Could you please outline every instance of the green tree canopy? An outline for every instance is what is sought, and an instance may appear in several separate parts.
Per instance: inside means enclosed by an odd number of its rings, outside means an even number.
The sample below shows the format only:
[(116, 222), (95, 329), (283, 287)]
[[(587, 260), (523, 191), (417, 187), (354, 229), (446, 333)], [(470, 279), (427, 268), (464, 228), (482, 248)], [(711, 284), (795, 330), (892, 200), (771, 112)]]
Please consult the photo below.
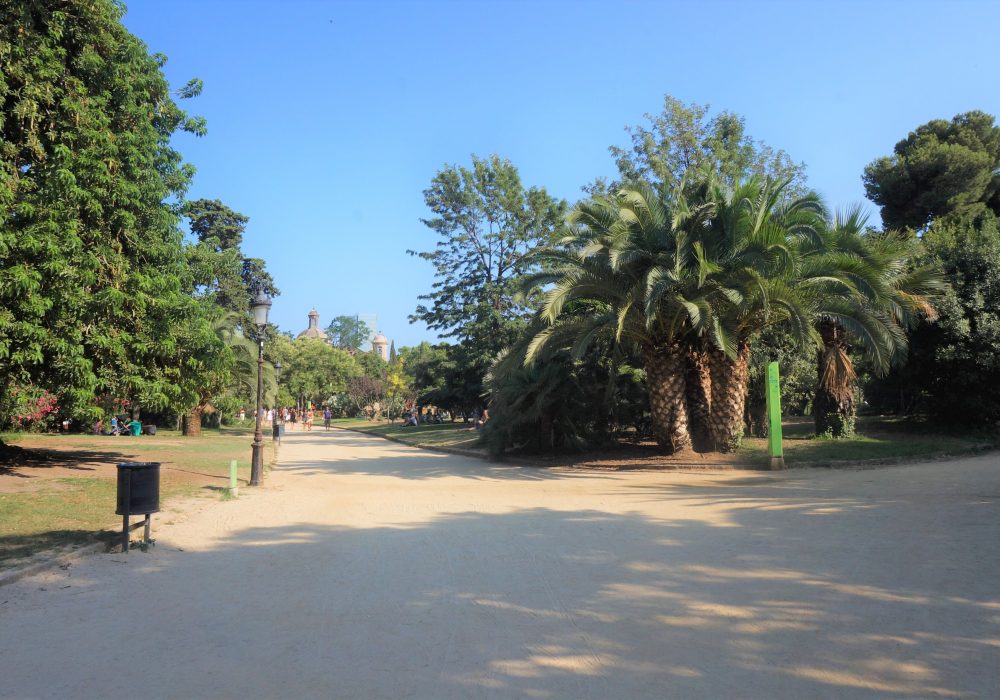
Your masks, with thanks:
[(935, 220), (952, 214), (959, 216), (975, 216), (987, 210), (1000, 214), (1000, 127), (994, 125), (994, 117), (981, 111), (972, 111), (955, 116), (951, 121), (933, 120), (921, 126), (897, 143), (891, 156), (878, 158), (866, 167), (863, 178), (867, 196), (880, 207), (884, 226), (895, 229), (908, 228), (922, 230)]
[[(783, 150), (773, 148), (747, 134), (744, 117), (725, 110), (709, 117), (710, 105), (686, 104), (668, 95), (664, 99), (663, 111), (657, 115), (646, 114), (648, 125), (625, 127), (632, 141), (630, 149), (613, 146), (608, 149), (615, 159), (622, 183), (645, 182), (669, 190), (677, 186), (692, 173), (715, 176), (725, 186), (732, 187), (755, 176), (791, 182), (785, 191), (789, 197), (805, 192), (805, 165), (794, 163)], [(606, 189), (599, 182), (595, 190)]]
[(420, 303), (411, 319), (424, 321), (431, 330), (443, 331), (444, 336), (472, 342), (489, 354), (494, 354), (511, 341), (510, 322), (528, 315), (527, 309), (514, 298), (515, 285), (520, 276), (530, 270), (529, 254), (538, 246), (551, 243), (567, 205), (550, 197), (543, 188), (524, 188), (516, 167), (509, 161), (494, 155), (484, 159), (473, 156), (472, 169), (450, 165), (439, 171), (424, 194), (425, 202), (433, 216), (422, 221), (439, 237), (436, 248), (429, 252), (407, 251), (433, 263), (436, 275), (433, 291), (419, 297), (430, 302), (429, 306)]
[(364, 375), (363, 370), (355, 358), (345, 351), (331, 346), (322, 340), (305, 338), (301, 338), (292, 343), (291, 353), (283, 362), (281, 383), (296, 399), (306, 403), (321, 404), (331, 396), (345, 392), (350, 379)]
[[(176, 208), (166, 203), (181, 198), (194, 171), (169, 144), (178, 129), (204, 134), (204, 120), (189, 117), (175, 104), (161, 69), (166, 58), (154, 55), (120, 23), (124, 6), (111, 0), (76, 3), (41, 0), (0, 3), (0, 218), (0, 376), (4, 387), (45, 387), (61, 396), (64, 415), (85, 418), (97, 416), (96, 395), (126, 398), (150, 407), (165, 407), (178, 397), (171, 377), (178, 325), (192, 313), (181, 287), (184, 266)], [(200, 81), (192, 81), (178, 96), (187, 98), (200, 92)]]
[(328, 339), (336, 348), (360, 350), (370, 339), (375, 329), (371, 329), (365, 322), (354, 316), (341, 315), (334, 318), (326, 329)]

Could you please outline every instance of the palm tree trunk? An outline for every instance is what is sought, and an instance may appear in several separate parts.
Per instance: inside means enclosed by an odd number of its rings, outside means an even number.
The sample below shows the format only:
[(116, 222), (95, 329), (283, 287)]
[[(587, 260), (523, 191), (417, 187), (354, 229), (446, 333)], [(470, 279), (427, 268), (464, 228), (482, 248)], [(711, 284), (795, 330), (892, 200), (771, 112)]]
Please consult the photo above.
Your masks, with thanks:
[(711, 428), (712, 390), (709, 353), (702, 348), (693, 348), (688, 351), (686, 384), (687, 406), (690, 416), (690, 431), (693, 448), (698, 452), (710, 452), (714, 449)]
[(657, 346), (647, 346), (643, 349), (654, 435), (658, 443), (672, 454), (690, 447), (691, 438), (689, 433), (685, 391), (685, 354), (679, 343), (674, 342)]
[(843, 437), (853, 434), (856, 414), (855, 396), (856, 392), (856, 376), (849, 355), (850, 346), (846, 343), (844, 327), (831, 319), (824, 319), (817, 326), (825, 348), (818, 353), (818, 376), (813, 408), (817, 436), (828, 432), (835, 437)]
[(710, 363), (712, 396), (711, 417), (712, 436), (716, 451), (731, 452), (737, 449), (743, 436), (744, 426), (744, 412), (747, 394), (749, 374), (750, 342), (743, 341), (738, 344), (736, 358), (731, 358), (720, 350), (712, 350)]
[(203, 404), (199, 404), (184, 416), (183, 425), (183, 436), (200, 436), (202, 431), (202, 414), (205, 407)]

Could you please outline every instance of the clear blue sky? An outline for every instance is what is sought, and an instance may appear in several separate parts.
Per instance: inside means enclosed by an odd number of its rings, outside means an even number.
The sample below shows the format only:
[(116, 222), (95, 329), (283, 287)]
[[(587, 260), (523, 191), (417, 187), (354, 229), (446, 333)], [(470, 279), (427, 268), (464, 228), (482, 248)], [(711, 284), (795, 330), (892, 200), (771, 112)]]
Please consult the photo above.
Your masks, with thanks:
[(400, 347), (437, 336), (406, 318), (434, 280), (429, 264), (404, 252), (432, 249), (436, 239), (419, 221), (426, 213), (421, 192), (443, 163), (468, 163), (470, 154), (497, 153), (514, 161), (525, 184), (544, 186), (554, 195), (576, 201), (582, 184), (615, 171), (606, 147), (627, 142), (624, 127), (660, 110), (664, 94), (744, 115), (750, 134), (806, 163), (810, 182), (834, 207), (864, 201), (861, 170), (919, 124), (974, 109), (1000, 115), (1000, 57), (996, 43), (1000, 2), (812, 2), (348, 2), (132, 0), (124, 23), (151, 48), (170, 57), (165, 72), (176, 88), (195, 76), (205, 80), (203, 96), (183, 104), (209, 121), (206, 138), (178, 137), (179, 150), (199, 169), (189, 197), (217, 198), (251, 217), (244, 244), (247, 254), (264, 258), (283, 293), (272, 306), (272, 322), (293, 333), (306, 328), (308, 310), (315, 305), (325, 326), (335, 315), (377, 312), (380, 329)]

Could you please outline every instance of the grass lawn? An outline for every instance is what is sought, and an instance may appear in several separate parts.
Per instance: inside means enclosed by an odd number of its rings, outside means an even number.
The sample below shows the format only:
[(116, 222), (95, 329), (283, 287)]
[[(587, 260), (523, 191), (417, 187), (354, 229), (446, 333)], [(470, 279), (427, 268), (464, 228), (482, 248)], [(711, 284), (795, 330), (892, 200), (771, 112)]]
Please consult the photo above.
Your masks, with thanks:
[(477, 445), (479, 434), (473, 430), (469, 430), (472, 424), (451, 423), (411, 426), (404, 426), (400, 423), (374, 422), (361, 419), (340, 419), (332, 421), (332, 425), (348, 428), (373, 435), (396, 440), (420, 447), (453, 447), (481, 451), (485, 454), (485, 450)]
[[(999, 439), (978, 435), (958, 435), (935, 433), (928, 425), (878, 417), (861, 417), (858, 421), (858, 434), (850, 438), (836, 439), (817, 437), (813, 434), (812, 418), (786, 418), (783, 425), (783, 449), (786, 466), (833, 465), (879, 460), (888, 461), (927, 458), (976, 452), (998, 444)], [(748, 462), (765, 463), (768, 455), (766, 439), (746, 438), (738, 453), (745, 455)]]
[[(783, 450), (787, 467), (801, 466), (848, 465), (861, 462), (906, 460), (972, 453), (1000, 443), (1000, 439), (991, 439), (980, 436), (960, 436), (931, 433), (925, 425), (883, 418), (859, 418), (860, 435), (838, 440), (813, 436), (812, 418), (788, 417), (783, 426)], [(414, 427), (355, 419), (335, 420), (332, 424), (377, 436), (390, 438), (419, 447), (458, 447), (484, 453), (485, 449), (477, 444), (478, 434), (461, 424), (425, 425)], [(767, 439), (746, 438), (735, 456), (718, 456), (718, 467), (763, 468), (768, 462)], [(672, 465), (669, 458), (651, 460), (647, 448), (635, 452), (635, 464), (647, 467), (661, 461), (664, 467), (691, 466), (690, 462), (680, 465)], [(592, 463), (608, 464), (609, 460), (601, 456), (600, 450), (580, 456), (579, 467)], [(568, 464), (574, 461), (573, 454), (564, 454), (552, 459), (552, 455), (540, 457), (540, 464)], [(614, 462), (625, 468), (628, 461), (628, 455), (615, 450)], [(698, 465), (709, 469), (715, 463), (709, 455)], [(521, 455), (531, 460), (532, 455)]]
[[(115, 515), (117, 463), (128, 461), (153, 461), (161, 463), (161, 506), (172, 499), (195, 496), (221, 496), (228, 485), (229, 460), (237, 460), (240, 483), (245, 486), (249, 478), (252, 430), (206, 430), (200, 438), (186, 438), (174, 431), (159, 431), (156, 436), (128, 437), (81, 435), (0, 434), (7, 444), (23, 449), (5, 453), (0, 464), (0, 568), (43, 550), (88, 543), (97, 539), (115, 540), (121, 525), (120, 516)], [(273, 459), (268, 440), (265, 444), (265, 462)]]

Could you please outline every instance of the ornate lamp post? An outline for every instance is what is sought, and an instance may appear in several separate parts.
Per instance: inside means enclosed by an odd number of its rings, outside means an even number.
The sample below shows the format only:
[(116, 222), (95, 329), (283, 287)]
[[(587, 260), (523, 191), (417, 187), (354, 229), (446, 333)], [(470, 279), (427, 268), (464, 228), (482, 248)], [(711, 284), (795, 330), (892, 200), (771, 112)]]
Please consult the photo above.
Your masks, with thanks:
[(250, 486), (258, 486), (261, 482), (263, 470), (263, 458), (262, 454), (263, 440), (261, 431), (262, 409), (262, 397), (263, 383), (262, 379), (264, 336), (264, 332), (266, 328), (268, 313), (271, 306), (271, 300), (261, 288), (252, 300), (251, 305), (255, 324), (258, 328), (259, 349), (257, 387), (255, 429), (254, 440), (252, 444), (252, 456)]

